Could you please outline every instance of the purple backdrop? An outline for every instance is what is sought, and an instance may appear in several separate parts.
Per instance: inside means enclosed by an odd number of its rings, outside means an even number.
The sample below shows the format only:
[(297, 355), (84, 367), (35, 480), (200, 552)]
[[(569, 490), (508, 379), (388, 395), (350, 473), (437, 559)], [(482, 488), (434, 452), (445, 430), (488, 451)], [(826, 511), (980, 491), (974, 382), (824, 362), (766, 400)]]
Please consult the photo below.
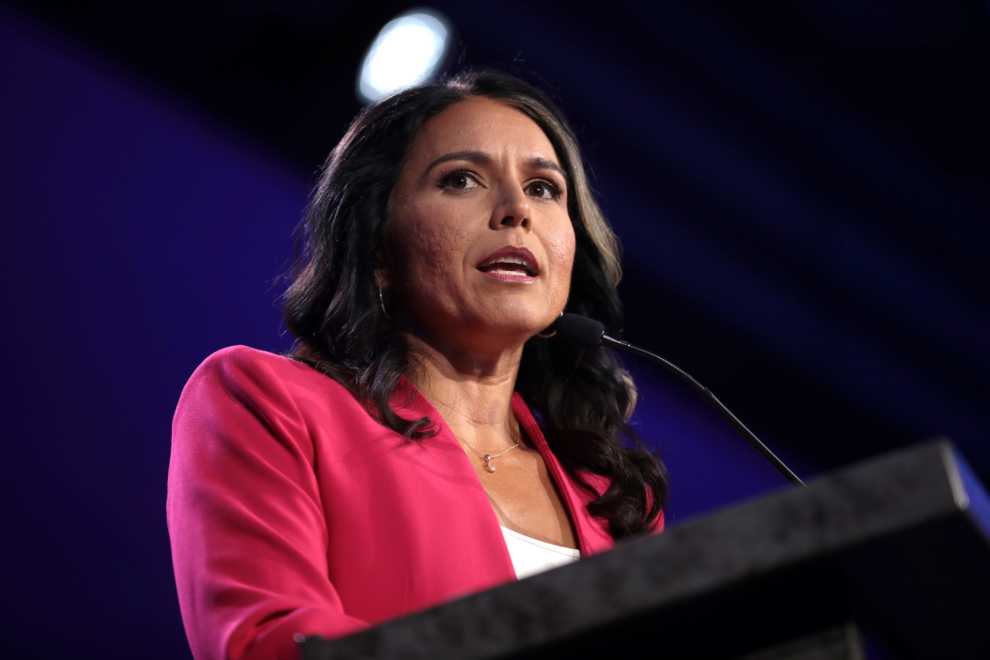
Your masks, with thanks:
[[(200, 111), (58, 35), (0, 9), (0, 140), (4, 250), (0, 349), (3, 353), (2, 435), (7, 456), (0, 464), (6, 573), (3, 604), (6, 647), (42, 657), (188, 657), (173, 585), (164, 509), (171, 415), (185, 379), (205, 356), (226, 345), (245, 344), (268, 350), (285, 350), (291, 343), (280, 323), (277, 277), (291, 256), (291, 233), (304, 208), (310, 177)], [(670, 522), (784, 485), (781, 479), (692, 393), (643, 365), (633, 367), (642, 390), (636, 428), (654, 445), (664, 445), (674, 487)], [(812, 467), (786, 456), (804, 474)]]

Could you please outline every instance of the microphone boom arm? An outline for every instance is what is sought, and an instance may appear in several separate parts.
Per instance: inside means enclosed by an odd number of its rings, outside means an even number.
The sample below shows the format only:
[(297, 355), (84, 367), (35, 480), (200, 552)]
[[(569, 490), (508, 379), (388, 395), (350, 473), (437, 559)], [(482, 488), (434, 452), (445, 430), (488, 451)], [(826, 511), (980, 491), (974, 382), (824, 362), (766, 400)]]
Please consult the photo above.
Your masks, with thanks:
[(706, 388), (686, 372), (661, 356), (655, 354), (635, 346), (624, 341), (618, 340), (603, 334), (601, 338), (601, 345), (616, 349), (648, 359), (663, 367), (678, 377), (699, 395), (729, 423), (787, 479), (796, 486), (805, 486), (804, 482), (792, 471), (768, 448), (727, 408)]

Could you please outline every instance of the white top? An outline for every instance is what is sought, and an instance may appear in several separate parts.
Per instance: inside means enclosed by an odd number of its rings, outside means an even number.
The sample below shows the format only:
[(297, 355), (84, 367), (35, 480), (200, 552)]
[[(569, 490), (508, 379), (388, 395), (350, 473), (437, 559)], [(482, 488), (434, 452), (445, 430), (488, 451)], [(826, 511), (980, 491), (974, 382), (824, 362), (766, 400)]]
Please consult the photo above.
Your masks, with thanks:
[(522, 579), (577, 560), (580, 556), (579, 550), (546, 543), (500, 526), (518, 579)]

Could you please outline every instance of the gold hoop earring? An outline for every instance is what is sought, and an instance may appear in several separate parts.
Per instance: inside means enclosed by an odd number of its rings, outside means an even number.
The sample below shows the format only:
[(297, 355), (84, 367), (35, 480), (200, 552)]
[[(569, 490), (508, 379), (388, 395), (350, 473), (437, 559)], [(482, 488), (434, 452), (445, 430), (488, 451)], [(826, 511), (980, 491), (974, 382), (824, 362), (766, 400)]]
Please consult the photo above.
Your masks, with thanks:
[[(547, 339), (551, 338), (556, 335), (556, 330), (554, 330), (554, 331), (546, 335), (539, 333), (538, 332), (536, 336), (542, 338)], [(562, 316), (564, 312), (562, 310), (560, 314), (558, 317), (558, 319)]]
[(379, 286), (378, 290), (381, 308), (386, 318), (390, 320), (390, 316), (386, 310), (383, 298), (382, 288)]

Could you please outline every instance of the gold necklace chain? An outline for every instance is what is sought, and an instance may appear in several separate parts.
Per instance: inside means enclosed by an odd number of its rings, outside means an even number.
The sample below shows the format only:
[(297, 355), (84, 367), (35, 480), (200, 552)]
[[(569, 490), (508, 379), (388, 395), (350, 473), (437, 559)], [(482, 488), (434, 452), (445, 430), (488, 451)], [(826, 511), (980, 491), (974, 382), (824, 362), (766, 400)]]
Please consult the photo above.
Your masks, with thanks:
[(514, 445), (496, 455), (492, 455), (484, 453), (465, 439), (458, 435), (454, 434), (456, 438), (462, 441), (478, 454), (485, 462), (485, 467), (488, 472), (492, 473), (496, 471), (496, 469), (492, 462), (493, 459), (501, 456), (518, 447), (520, 442), (516, 441)]

